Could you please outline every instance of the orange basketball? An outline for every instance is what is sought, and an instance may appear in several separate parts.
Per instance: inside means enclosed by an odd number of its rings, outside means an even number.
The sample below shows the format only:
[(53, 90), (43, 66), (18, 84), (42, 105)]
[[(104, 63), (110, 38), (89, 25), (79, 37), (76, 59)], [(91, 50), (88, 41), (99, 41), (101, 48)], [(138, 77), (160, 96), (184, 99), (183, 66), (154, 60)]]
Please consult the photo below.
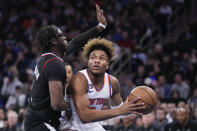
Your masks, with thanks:
[(153, 111), (153, 110), (156, 106), (158, 102), (158, 99), (156, 94), (154, 90), (147, 86), (139, 86), (133, 89), (128, 97), (128, 101), (133, 101), (134, 99), (140, 97), (138, 98), (142, 98), (136, 102), (138, 103), (142, 103), (142, 101), (145, 105), (145, 107), (146, 108), (142, 109), (136, 111), (144, 114), (147, 114)]

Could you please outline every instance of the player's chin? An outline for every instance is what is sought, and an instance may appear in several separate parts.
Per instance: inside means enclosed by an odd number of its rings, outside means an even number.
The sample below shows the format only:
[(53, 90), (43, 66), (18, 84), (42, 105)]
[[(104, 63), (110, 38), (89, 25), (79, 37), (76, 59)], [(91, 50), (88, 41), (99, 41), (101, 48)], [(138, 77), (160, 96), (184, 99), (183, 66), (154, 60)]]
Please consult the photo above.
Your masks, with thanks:
[(92, 70), (92, 73), (95, 74), (102, 74), (102, 71), (100, 70)]

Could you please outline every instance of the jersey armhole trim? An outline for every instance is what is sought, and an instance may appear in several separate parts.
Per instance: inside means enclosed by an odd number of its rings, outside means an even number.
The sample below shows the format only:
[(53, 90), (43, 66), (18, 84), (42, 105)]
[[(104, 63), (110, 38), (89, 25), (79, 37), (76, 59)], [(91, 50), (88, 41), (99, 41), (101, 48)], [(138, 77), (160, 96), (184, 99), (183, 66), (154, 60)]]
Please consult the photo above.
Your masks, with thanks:
[(84, 74), (81, 72), (77, 72), (77, 74), (82, 74), (85, 78), (87, 81), (88, 86), (88, 90), (87, 91), (89, 90), (89, 84), (88, 80), (85, 75), (86, 74)]
[(111, 89), (112, 91), (111, 82), (110, 75), (108, 73), (108, 77), (109, 89), (109, 94), (110, 98), (112, 96), (112, 92)]
[(57, 59), (59, 58), (53, 58), (48, 60), (47, 60), (44, 65), (43, 68), (44, 69), (42, 70), (43, 72), (45, 68), (48, 63), (49, 62), (53, 60)]

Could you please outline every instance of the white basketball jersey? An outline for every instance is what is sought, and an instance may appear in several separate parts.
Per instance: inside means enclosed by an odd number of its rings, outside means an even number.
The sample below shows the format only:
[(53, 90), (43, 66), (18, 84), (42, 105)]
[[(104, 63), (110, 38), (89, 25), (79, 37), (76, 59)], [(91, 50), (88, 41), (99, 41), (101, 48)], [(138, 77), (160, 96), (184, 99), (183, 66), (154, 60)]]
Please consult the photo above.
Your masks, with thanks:
[[(108, 73), (105, 73), (103, 82), (103, 86), (100, 88), (99, 89), (94, 86), (91, 81), (89, 77), (87, 69), (85, 69), (78, 72), (81, 73), (84, 75), (88, 82), (88, 88), (87, 95), (90, 102), (90, 104), (89, 108), (99, 110), (101, 110), (106, 101), (111, 97), (112, 93), (112, 89), (110, 79), (110, 77)], [(70, 96), (69, 99), (71, 104), (72, 112), (72, 117), (70, 122), (66, 122), (65, 125), (61, 126), (63, 127), (68, 129), (68, 128), (81, 131), (100, 131), (104, 131), (104, 129), (98, 122), (94, 122), (83, 124), (79, 118), (72, 98)], [(70, 128), (69, 126), (70, 123)]]
[(112, 90), (110, 80), (110, 76), (106, 73), (105, 73), (102, 87), (100, 88), (95, 88), (97, 87), (93, 85), (89, 77), (87, 69), (83, 70), (78, 72), (82, 73), (85, 76), (88, 82), (88, 88), (87, 95), (90, 102), (90, 108), (92, 109), (101, 110), (103, 105), (105, 104), (105, 103), (110, 97), (112, 93)]

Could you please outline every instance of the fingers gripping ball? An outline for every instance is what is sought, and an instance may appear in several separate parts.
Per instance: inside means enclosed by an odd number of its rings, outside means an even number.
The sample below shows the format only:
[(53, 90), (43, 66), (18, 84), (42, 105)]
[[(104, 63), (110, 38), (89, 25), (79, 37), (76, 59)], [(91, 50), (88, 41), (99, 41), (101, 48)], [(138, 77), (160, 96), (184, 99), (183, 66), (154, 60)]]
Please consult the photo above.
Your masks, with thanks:
[(131, 91), (130, 95), (128, 97), (128, 101), (133, 101), (134, 99), (140, 97), (138, 98), (142, 98), (138, 101), (136, 102), (138, 103), (142, 103), (142, 101), (145, 105), (145, 108), (144, 109), (140, 109), (136, 111), (144, 114), (147, 114), (153, 111), (153, 110), (156, 106), (158, 102), (158, 99), (156, 94), (155, 91), (150, 88), (151, 87), (145, 86), (139, 86), (137, 87)]

